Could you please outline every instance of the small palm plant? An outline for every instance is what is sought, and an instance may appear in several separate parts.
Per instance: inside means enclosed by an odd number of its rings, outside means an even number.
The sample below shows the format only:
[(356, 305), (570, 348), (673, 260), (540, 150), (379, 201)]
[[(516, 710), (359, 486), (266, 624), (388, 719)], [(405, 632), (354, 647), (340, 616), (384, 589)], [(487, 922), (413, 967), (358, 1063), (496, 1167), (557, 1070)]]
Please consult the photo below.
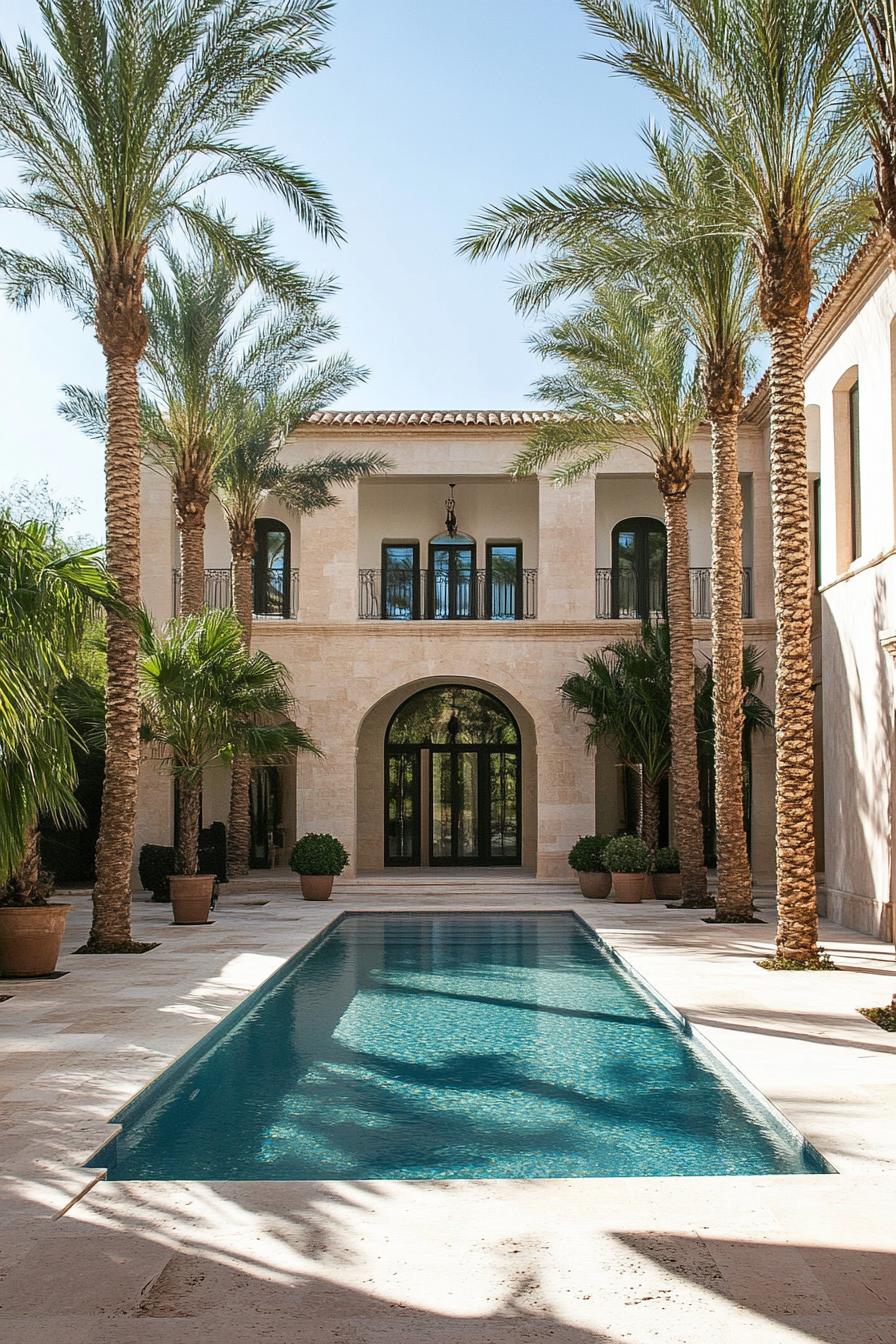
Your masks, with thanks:
[(115, 586), (96, 549), (65, 553), (47, 525), (35, 522), (17, 523), (0, 514), (0, 904), (29, 905), (44, 903), (39, 878), (38, 820), (42, 815), (58, 823), (80, 821), (81, 813), (75, 797), (77, 771), (73, 747), (79, 743), (70, 706), (59, 693), (63, 683), (74, 677), (84, 638), (102, 605), (120, 610)]
[(687, 904), (703, 904), (706, 893), (694, 711), (693, 630), (690, 588), (687, 496), (693, 472), (690, 442), (705, 412), (699, 377), (690, 357), (688, 331), (662, 286), (649, 293), (633, 283), (597, 287), (590, 302), (577, 313), (553, 323), (535, 345), (541, 355), (564, 362), (565, 371), (543, 378), (536, 386), (540, 396), (566, 413), (543, 425), (513, 462), (514, 473), (522, 476), (554, 464), (558, 484), (589, 472), (621, 444), (642, 452), (652, 460), (664, 507), (667, 535), (668, 622), (671, 657), (671, 708), (672, 790), (682, 864), (682, 896)]
[(220, 759), (229, 760), (238, 752), (259, 763), (277, 763), (295, 751), (320, 752), (306, 732), (286, 717), (294, 710), (285, 668), (263, 652), (249, 653), (244, 646), (240, 626), (230, 610), (207, 610), (200, 614), (174, 618), (160, 633), (146, 625), (139, 671), (144, 737), (161, 747), (166, 763), (179, 788), (179, 825), (176, 840), (177, 872), (186, 875), (197, 874), (200, 797), (203, 769)]
[(659, 789), (671, 766), (669, 635), (665, 625), (644, 623), (641, 639), (616, 641), (597, 654), (585, 655), (585, 671), (573, 673), (565, 678), (560, 689), (564, 704), (589, 724), (587, 747), (592, 750), (604, 739), (612, 743), (618, 754), (619, 763), (633, 769), (640, 786), (640, 834), (652, 851), (657, 847), (659, 835)]
[[(294, 277), (255, 236), (238, 230), (213, 209), (202, 192), (228, 175), (240, 176), (277, 196), (297, 219), (321, 238), (341, 236), (333, 205), (313, 178), (269, 149), (240, 142), (237, 134), (288, 80), (314, 72), (328, 63), (321, 41), (331, 16), (329, 0), (39, 0), (43, 43), (22, 35), (15, 50), (0, 41), (0, 150), (17, 165), (20, 185), (0, 194), (0, 205), (45, 224), (62, 246), (44, 257), (0, 248), (0, 266), (11, 301), (24, 307), (48, 295), (58, 297), (95, 331), (106, 361), (109, 426), (106, 447), (106, 559), (124, 602), (135, 608), (140, 598), (139, 481), (141, 437), (137, 370), (149, 335), (143, 301), (146, 266), (153, 250), (172, 228), (209, 243), (240, 272), (288, 295), (294, 292)], [(127, 951), (130, 944), (130, 876), (136, 809), (140, 712), (137, 679), (138, 634), (129, 621), (112, 614), (108, 622), (107, 746), (90, 951)]]

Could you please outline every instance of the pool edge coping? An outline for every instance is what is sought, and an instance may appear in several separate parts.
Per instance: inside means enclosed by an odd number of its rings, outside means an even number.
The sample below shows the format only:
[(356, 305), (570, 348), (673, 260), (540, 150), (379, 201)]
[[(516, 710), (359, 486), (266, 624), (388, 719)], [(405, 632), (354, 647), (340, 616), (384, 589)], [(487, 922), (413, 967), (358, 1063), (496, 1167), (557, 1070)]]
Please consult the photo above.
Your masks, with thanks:
[[(285, 978), (346, 918), (391, 915), (446, 917), (467, 915), (497, 917), (556, 914), (570, 914), (596, 944), (700, 1051), (704, 1052), (732, 1090), (744, 1094), (763, 1115), (770, 1127), (816, 1165), (816, 1171), (763, 1173), (761, 1178), (834, 1176), (842, 1174), (773, 1100), (745, 1075), (712, 1040), (647, 979), (606, 937), (591, 925), (581, 911), (564, 905), (549, 911), (539, 907), (488, 910), (472, 908), (420, 909), (397, 909), (388, 907), (338, 908), (324, 926), (319, 929), (194, 1042), (141, 1087), (104, 1122), (114, 1131), (79, 1165), (81, 1171), (92, 1176), (89, 1184), (70, 1201), (63, 1213), (101, 1181), (109, 1179), (109, 1166), (90, 1164), (116, 1144), (127, 1121), (151, 1105), (165, 1078), (167, 1087), (181, 1075), (269, 991), (273, 980)], [(711, 1175), (704, 1177), (629, 1177), (624, 1179), (680, 1180), (685, 1179), (754, 1179), (758, 1177)], [(604, 1180), (618, 1178), (597, 1177), (558, 1178)], [(343, 1178), (318, 1178), (324, 1181)], [(458, 1179), (493, 1179), (486, 1177)]]

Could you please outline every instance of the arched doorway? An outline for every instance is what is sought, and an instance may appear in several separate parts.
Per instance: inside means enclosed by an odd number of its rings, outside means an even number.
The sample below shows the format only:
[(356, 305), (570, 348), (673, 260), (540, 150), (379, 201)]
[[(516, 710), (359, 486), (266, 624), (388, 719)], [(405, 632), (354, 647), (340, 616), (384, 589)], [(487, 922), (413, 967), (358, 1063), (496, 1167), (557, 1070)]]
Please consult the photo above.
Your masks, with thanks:
[(518, 725), (510, 710), (488, 691), (464, 685), (435, 685), (414, 693), (393, 713), (385, 733), (384, 824), (384, 860), (387, 866), (408, 865), (519, 865), (521, 861), (521, 743)]

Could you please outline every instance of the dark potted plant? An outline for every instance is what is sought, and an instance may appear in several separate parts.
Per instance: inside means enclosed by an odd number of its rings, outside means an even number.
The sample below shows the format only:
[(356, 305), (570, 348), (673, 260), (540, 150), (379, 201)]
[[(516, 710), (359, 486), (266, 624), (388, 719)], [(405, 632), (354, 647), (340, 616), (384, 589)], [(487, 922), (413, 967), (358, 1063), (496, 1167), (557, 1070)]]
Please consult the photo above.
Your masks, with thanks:
[(656, 898), (678, 900), (681, 896), (681, 879), (679, 853), (676, 848), (669, 846), (657, 848), (654, 858), (653, 885)]
[(611, 837), (598, 835), (580, 836), (568, 855), (568, 864), (577, 874), (583, 896), (590, 899), (601, 899), (609, 896), (611, 884), (610, 876), (603, 860), (604, 850)]
[(295, 845), (290, 858), (290, 868), (299, 874), (302, 894), (305, 900), (327, 900), (332, 892), (334, 878), (342, 873), (349, 861), (349, 855), (339, 840), (327, 833), (306, 833)]
[(634, 835), (620, 835), (607, 842), (602, 858), (610, 872), (614, 897), (617, 903), (639, 903), (645, 896), (645, 877), (651, 865), (651, 852), (644, 840)]
[(230, 760), (239, 752), (258, 762), (275, 763), (296, 750), (318, 751), (306, 733), (285, 717), (292, 707), (285, 668), (262, 652), (250, 652), (244, 646), (241, 627), (231, 610), (206, 610), (201, 613), (173, 619), (160, 634), (145, 622), (140, 674), (145, 738), (163, 748), (163, 759), (179, 787), (179, 818), (175, 873), (168, 878), (175, 924), (207, 924), (216, 875), (215, 871), (199, 872), (200, 793), (204, 769), (219, 759)]
[(0, 973), (9, 976), (41, 976), (54, 972), (70, 904), (49, 902), (52, 886), (40, 866), (38, 824), (40, 816), (76, 824), (83, 819), (75, 794), (78, 773), (72, 744), (80, 741), (59, 695), (61, 683), (76, 674), (86, 630), (99, 604), (119, 607), (114, 584), (94, 550), (66, 553), (48, 525), (38, 522), (17, 523), (0, 512), (0, 812)]

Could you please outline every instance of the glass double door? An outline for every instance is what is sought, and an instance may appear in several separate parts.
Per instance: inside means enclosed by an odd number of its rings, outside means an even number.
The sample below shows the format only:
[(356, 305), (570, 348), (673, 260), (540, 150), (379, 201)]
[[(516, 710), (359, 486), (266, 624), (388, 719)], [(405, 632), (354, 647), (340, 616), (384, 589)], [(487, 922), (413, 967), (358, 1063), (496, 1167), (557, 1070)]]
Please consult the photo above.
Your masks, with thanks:
[(427, 748), (391, 749), (386, 756), (386, 831), (385, 858), (387, 864), (420, 864), (420, 823), (424, 813), (421, 783), (428, 784), (425, 813), (428, 823), (429, 863), (434, 866), (520, 864), (520, 759), (518, 747), (500, 746), (433, 745)]

